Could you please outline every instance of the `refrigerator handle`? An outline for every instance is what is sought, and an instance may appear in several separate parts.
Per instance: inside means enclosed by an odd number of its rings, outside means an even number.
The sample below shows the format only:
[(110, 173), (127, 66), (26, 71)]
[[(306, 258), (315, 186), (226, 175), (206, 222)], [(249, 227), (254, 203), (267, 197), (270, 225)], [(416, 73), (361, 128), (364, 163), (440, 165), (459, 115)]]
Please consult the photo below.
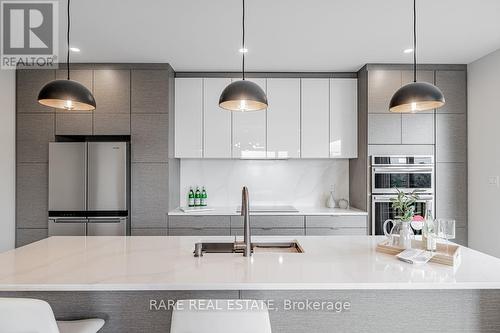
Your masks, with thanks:
[(88, 181), (89, 177), (88, 172), (88, 160), (89, 156), (88, 149), (88, 144), (89, 143), (85, 142), (85, 147), (84, 151), (85, 157), (85, 161), (84, 170), (85, 180), (84, 185), (85, 183), (85, 189), (84, 204), (85, 210), (88, 210), (88, 194), (89, 196)]

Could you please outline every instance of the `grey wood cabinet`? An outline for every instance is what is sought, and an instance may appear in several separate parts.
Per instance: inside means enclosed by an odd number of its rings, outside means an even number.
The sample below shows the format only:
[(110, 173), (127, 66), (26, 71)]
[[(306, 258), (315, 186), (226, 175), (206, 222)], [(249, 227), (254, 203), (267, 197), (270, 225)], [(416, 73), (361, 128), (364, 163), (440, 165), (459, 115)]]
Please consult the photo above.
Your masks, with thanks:
[(305, 234), (313, 236), (344, 235), (368, 235), (368, 227), (367, 216), (359, 216), (306, 216), (305, 221)]
[[(352, 235), (367, 234), (367, 216), (308, 216), (288, 215), (284, 216), (270, 215), (253, 215), (250, 222), (252, 235), (300, 236), (309, 234), (307, 230), (312, 234), (335, 235), (333, 234), (346, 235)], [(239, 236), (243, 235), (243, 224), (241, 216), (222, 216), (190, 215), (188, 216), (169, 216), (168, 231), (168, 235), (181, 235), (185, 236), (192, 235), (197, 236), (208, 235), (232, 235)]]
[(174, 114), (168, 110), (173, 108), (173, 96), (174, 72), (168, 64), (73, 64), (71, 71), (71, 78), (81, 83), (94, 93), (98, 108), (93, 112), (66, 112), (42, 106), (37, 103), (37, 94), (42, 86), (55, 78), (62, 79), (66, 78), (66, 70), (62, 65), (59, 70), (16, 70), (16, 111), (17, 115), (16, 128), (17, 173), (16, 178), (16, 226), (20, 231), (18, 235), (18, 246), (47, 236), (47, 184), (48, 142), (55, 140), (57, 135), (131, 135), (131, 153), (131, 203), (130, 220), (133, 234), (167, 234), (167, 214), (169, 202), (169, 194), (178, 192), (168, 188), (169, 168), (176, 170), (176, 162), (168, 156), (168, 147), (173, 141), (169, 135), (169, 116)]
[[(251, 227), (254, 228), (304, 228), (304, 216), (287, 215), (283, 216), (275, 215), (270, 215), (266, 216), (260, 215), (252, 215), (250, 218)], [(231, 216), (231, 228), (243, 228), (243, 216)]]
[[(55, 117), (55, 135), (93, 135), (93, 111), (73, 111), (69, 112), (64, 110), (56, 110)], [(79, 82), (92, 92), (93, 92), (93, 70), (89, 69), (72, 69), (70, 72), (70, 77), (71, 79)], [(56, 70), (56, 79), (67, 79), (67, 71), (61, 67), (59, 70)]]
[(354, 215), (352, 216), (306, 216), (305, 220), (305, 224), (306, 228), (363, 228), (367, 229), (367, 216), (360, 216)]
[(358, 119), (367, 119), (365, 123), (359, 122), (359, 127), (368, 126), (368, 139), (358, 132), (358, 151), (367, 153), (360, 159), (350, 161), (350, 183), (355, 183), (357, 178), (368, 179), (364, 185), (356, 188), (355, 198), (364, 198), (369, 196), (369, 157), (373, 155), (434, 155), (436, 164), (436, 183), (435, 193), (437, 217), (446, 217), (455, 218), (461, 233), (461, 239), (466, 242), (467, 234), (467, 169), (467, 67), (463, 65), (420, 65), (417, 74), (417, 81), (433, 83), (442, 90), (446, 100), (445, 106), (439, 109), (415, 114), (389, 114), (388, 107), (390, 99), (399, 87), (412, 81), (413, 75), (411, 65), (395, 65), (367, 64), (358, 73)]
[(18, 228), (47, 228), (48, 218), (48, 164), (44, 163), (40, 164), (36, 163), (27, 163), (25, 164), (18, 164), (16, 168), (16, 219)]
[[(435, 83), (434, 75), (434, 71), (432, 70), (417, 70), (417, 82), (425, 82), (433, 84)], [(414, 77), (413, 70), (403, 70), (402, 73), (402, 85), (404, 85), (413, 82)], [(432, 112), (434, 111), (429, 111)]]
[(395, 91), (402, 86), (402, 74), (400, 70), (374, 70), (368, 72), (368, 113), (389, 113), (389, 103)]
[(94, 135), (130, 135), (130, 70), (94, 70), (94, 95), (96, 100), (97, 106), (94, 112), (93, 124), (94, 128)]
[(191, 215), (189, 216), (169, 216), (169, 221), (168, 225), (169, 229), (174, 228), (230, 228), (230, 216), (218, 216), (196, 215)]
[[(93, 88), (94, 85), (93, 80), (93, 69), (70, 69), (70, 76), (71, 80), (74, 80), (78, 82), (83, 85), (92, 92), (94, 91)], [(61, 68), (56, 71), (56, 79), (67, 79), (67, 71), (65, 68)]]
[(102, 113), (113, 114), (117, 113), (130, 114), (130, 70), (99, 69), (94, 71), (94, 96), (98, 104), (94, 113)]
[(168, 197), (168, 165), (165, 163), (132, 163), (131, 182), (132, 182), (131, 191), (131, 228), (156, 228), (167, 227)]
[(417, 114), (402, 114), (402, 121), (401, 125), (402, 127), (401, 134), (402, 132), (401, 144), (435, 144), (435, 139), (434, 118), (434, 114), (430, 113), (421, 113)]
[(166, 163), (168, 160), (168, 114), (131, 114), (131, 158), (132, 162), (141, 162), (152, 163), (159, 162)]
[(436, 162), (467, 162), (467, 122), (465, 114), (436, 114)]
[(167, 228), (142, 228), (140, 229), (131, 229), (131, 236), (167, 236)]
[(130, 114), (119, 113), (111, 114), (99, 112), (98, 113), (97, 108), (94, 112), (93, 123), (94, 135), (130, 135)]
[(17, 117), (16, 142), (16, 163), (48, 163), (48, 143), (54, 140), (54, 113), (42, 113), (38, 114), (18, 114)]
[(54, 109), (42, 105), (37, 102), (38, 94), (41, 88), (47, 83), (55, 79), (55, 70), (24, 70), (17, 70), (16, 75), (16, 107), (17, 113), (53, 113)]
[[(304, 228), (251, 228), (251, 235), (254, 236), (304, 236), (305, 232)], [(244, 236), (244, 228), (236, 228), (231, 230), (231, 236)]]
[(55, 117), (55, 135), (93, 135), (93, 115), (91, 112), (83, 113), (76, 113), (63, 111), (61, 112), (56, 112)]
[(452, 113), (465, 114), (467, 109), (467, 77), (466, 70), (436, 70), (436, 86), (440, 88), (445, 96), (446, 103), (442, 108), (437, 109), (437, 113)]
[(37, 241), (48, 237), (48, 230), (47, 228), (37, 229), (28, 229), (18, 228), (16, 231), (16, 242), (15, 246), (20, 247)]
[(402, 139), (401, 122), (401, 114), (368, 114), (368, 144), (401, 144)]
[(131, 72), (131, 113), (168, 113), (168, 74), (167, 70), (143, 70), (133, 69)]
[(168, 228), (168, 236), (230, 236), (230, 228), (203, 228)]
[(308, 236), (335, 236), (358, 235), (368, 235), (368, 228), (361, 228), (339, 227), (321, 227), (319, 228), (315, 227), (313, 228), (306, 228), (304, 233)]
[(467, 211), (467, 168), (465, 163), (436, 163), (436, 216), (444, 218), (452, 218), (456, 219), (457, 226), (464, 227), (466, 226)]

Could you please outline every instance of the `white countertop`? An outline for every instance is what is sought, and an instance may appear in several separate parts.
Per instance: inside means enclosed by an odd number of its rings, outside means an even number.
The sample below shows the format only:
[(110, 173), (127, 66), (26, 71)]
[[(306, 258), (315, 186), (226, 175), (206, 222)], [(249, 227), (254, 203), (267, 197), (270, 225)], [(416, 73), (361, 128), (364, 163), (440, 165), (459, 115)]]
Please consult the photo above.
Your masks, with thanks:
[[(343, 216), (341, 215), (350, 216), (367, 216), (367, 212), (354, 208), (345, 209), (320, 207), (295, 207), (299, 212), (251, 212), (250, 215), (263, 215), (267, 216), (271, 215), (282, 216), (297, 215), (299, 216), (306, 215)], [(204, 210), (193, 212), (185, 212), (178, 208), (169, 212), (168, 215), (173, 216), (207, 215), (226, 216), (234, 216), (241, 215), (241, 213), (237, 211), (237, 207), (207, 207), (213, 210)]]
[(298, 254), (259, 253), (248, 259), (239, 254), (207, 254), (200, 258), (193, 257), (194, 243), (201, 240), (232, 241), (233, 237), (162, 237), (158, 236), (112, 237), (74, 237), (51, 237), (23, 247), (0, 254), (0, 291), (33, 290), (42, 291), (77, 290), (212, 290), (347, 289), (500, 289), (500, 259), (466, 248), (462, 248), (462, 263), (456, 268), (432, 263), (419, 266), (401, 262), (393, 256), (376, 252), (374, 247), (385, 237), (377, 236), (349, 236), (253, 237), (253, 241), (266, 240), (298, 241), (306, 253)]

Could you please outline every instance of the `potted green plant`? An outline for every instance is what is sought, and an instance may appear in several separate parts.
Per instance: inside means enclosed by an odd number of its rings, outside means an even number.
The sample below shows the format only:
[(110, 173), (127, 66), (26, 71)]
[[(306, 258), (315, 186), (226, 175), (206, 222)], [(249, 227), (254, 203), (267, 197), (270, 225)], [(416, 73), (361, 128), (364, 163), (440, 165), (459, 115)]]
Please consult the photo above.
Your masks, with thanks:
[(414, 216), (415, 212), (415, 202), (419, 199), (418, 194), (414, 191), (408, 194), (396, 188), (397, 194), (398, 192), (397, 198), (391, 199), (392, 204), (392, 208), (394, 209), (397, 214), (395, 218), (403, 222), (411, 222)]
[(406, 249), (411, 248), (411, 244), (414, 234), (410, 225), (415, 213), (415, 203), (419, 198), (417, 192), (406, 193), (397, 189), (397, 197), (391, 200), (393, 209), (395, 212), (395, 220), (387, 220), (384, 224), (384, 230), (386, 233), (386, 223), (392, 222), (393, 224), (390, 234), (386, 234), (390, 239), (393, 245)]

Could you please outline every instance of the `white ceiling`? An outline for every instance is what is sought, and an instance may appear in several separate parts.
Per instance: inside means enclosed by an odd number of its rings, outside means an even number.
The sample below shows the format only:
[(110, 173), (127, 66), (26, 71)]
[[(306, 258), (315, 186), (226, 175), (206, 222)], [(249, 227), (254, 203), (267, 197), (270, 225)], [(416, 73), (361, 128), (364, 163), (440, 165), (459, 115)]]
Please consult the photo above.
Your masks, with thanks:
[[(412, 55), (402, 53), (403, 49), (411, 46), (412, 0), (247, 0), (247, 70), (252, 71), (353, 71), (368, 63), (407, 63), (412, 61)], [(72, 44), (81, 48), (82, 53), (73, 55), (74, 62), (169, 62), (177, 71), (232, 71), (240, 69), (241, 13), (241, 0), (72, 0)], [(469, 63), (500, 47), (500, 0), (417, 0), (418, 21), (419, 63)], [(62, 0), (60, 5), (61, 57), (65, 51), (65, 11), (66, 1)]]

